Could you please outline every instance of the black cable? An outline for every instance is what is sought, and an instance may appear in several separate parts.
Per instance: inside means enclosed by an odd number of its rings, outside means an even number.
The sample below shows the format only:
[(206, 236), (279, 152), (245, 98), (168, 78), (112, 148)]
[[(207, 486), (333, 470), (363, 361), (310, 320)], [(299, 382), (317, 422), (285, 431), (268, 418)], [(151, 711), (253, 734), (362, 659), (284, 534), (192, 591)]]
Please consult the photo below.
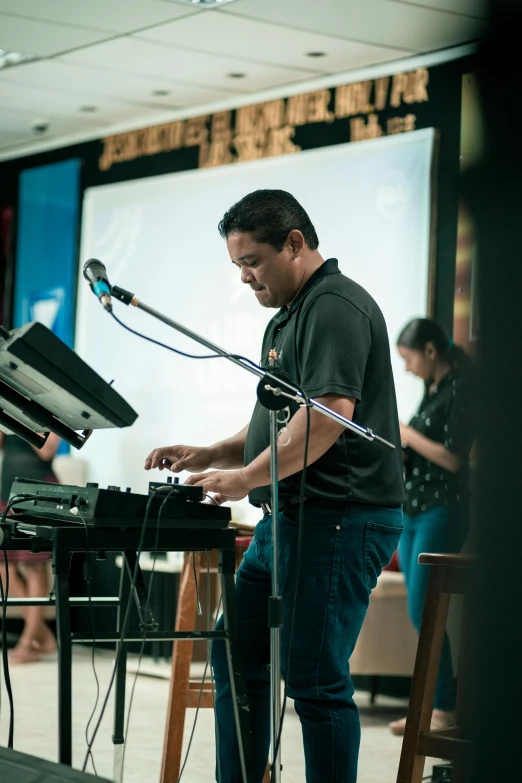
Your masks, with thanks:
[[(123, 780), (124, 771), (125, 756), (127, 745), (127, 740), (130, 723), (130, 719), (134, 694), (139, 674), (146, 641), (146, 628), (144, 627), (143, 636), (140, 649), (137, 668), (135, 674), (130, 696), (126, 722), (122, 760), (122, 770), (121, 775)], [(157, 516), (155, 546), (153, 557), (153, 563), (147, 593), (147, 597), (144, 610), (144, 615), (146, 618), (150, 605), (151, 595), (157, 557), (157, 554), (161, 516), (166, 503), (170, 496), (178, 491), (174, 488), (168, 492), (161, 505)]]
[(230, 354), (223, 355), (218, 353), (207, 355), (194, 355), (187, 353), (156, 340), (133, 329), (123, 322), (112, 312), (111, 313), (112, 317), (116, 320), (118, 324), (131, 333), (145, 340), (184, 357), (194, 359), (206, 359), (227, 358), (232, 358), (237, 360), (246, 361), (251, 364), (249, 360), (242, 356)]
[[(187, 763), (194, 736), (199, 713), (207, 671), (210, 665), (211, 667), (210, 654), (207, 654), (207, 659), (204, 670), (196, 708), (196, 712), (184, 760), (177, 783), (180, 783)], [(222, 597), (221, 595), (216, 612), (216, 619), (214, 623), (213, 630), (215, 630), (222, 602)]]
[[(211, 687), (212, 697), (212, 705), (214, 713), (214, 720), (216, 755), (217, 779), (218, 783), (221, 783), (222, 778), (221, 774), (220, 757), (219, 729), (215, 707), (215, 691), (214, 672), (212, 662), (212, 652), (213, 640), (209, 640), (208, 647), (208, 660), (210, 664)], [(207, 595), (208, 617), (207, 627), (210, 627), (210, 566), (209, 553), (207, 549), (206, 553), (207, 563)], [(215, 624), (219, 615), (219, 610), (221, 602), (221, 597), (219, 604), (216, 610)]]
[[(5, 576), (6, 584), (4, 588), (2, 579), (0, 575), (0, 594), (2, 606), (2, 654), (4, 679), (9, 702), (10, 714), (8, 740), (8, 748), (13, 750), (14, 736), (14, 704), (9, 669), (7, 642), (7, 626), (6, 621), (7, 605), (9, 590), (9, 567), (7, 553), (4, 549), (3, 552), (5, 567)], [(2, 515), (1, 524), (5, 524), (8, 513), (14, 505), (34, 499), (42, 499), (40, 495), (25, 493), (19, 493), (10, 498)]]
[(197, 576), (195, 556), (195, 552), (193, 550), (192, 555), (192, 563), (194, 580), (195, 584), (196, 596), (196, 602), (197, 612), (198, 616), (201, 615), (201, 603), (199, 591), (199, 585)]
[[(131, 582), (129, 596), (121, 629), (119, 642), (112, 674), (99, 717), (97, 722), (87, 749), (82, 768), (83, 773), (85, 771), (90, 754), (102, 721), (114, 683), (121, 653), (123, 646), (130, 614), (139, 568), (139, 558), (143, 548), (144, 540), (152, 501), (156, 495), (151, 494), (147, 502), (146, 508), (139, 541), (136, 561)], [(121, 567), (125, 568), (125, 559)]]
[[(218, 358), (232, 359), (244, 363), (252, 368), (263, 372), (270, 373), (270, 369), (263, 368), (256, 364), (246, 357), (236, 354), (227, 353), (223, 354), (218, 353), (203, 355), (193, 355), (180, 350), (154, 339), (135, 330), (123, 322), (111, 311), (110, 313), (116, 322), (125, 329), (134, 335), (183, 357), (194, 359), (220, 359)], [(293, 389), (299, 393), (303, 399), (304, 403), (308, 403), (308, 396), (292, 381), (288, 381)], [(285, 379), (278, 378), (279, 382)]]
[[(304, 464), (301, 478), (300, 493), (299, 521), (297, 555), (297, 565), (290, 628), (286, 670), (286, 675), (284, 685), (283, 702), (280, 721), (280, 725), (273, 756), (274, 760), (277, 759), (280, 746), (287, 701), (287, 692), (290, 670), (291, 649), (293, 638), (295, 616), (300, 578), (302, 555), (302, 546), (304, 523), (304, 508), (307, 464), (310, 432), (310, 406), (306, 404), (307, 420), (304, 453)], [(273, 783), (276, 770), (272, 767), (270, 777), (271, 783)]]
[(99, 701), (100, 693), (100, 685), (98, 676), (96, 671), (95, 660), (96, 640), (94, 615), (92, 601), (92, 592), (91, 585), (92, 579), (89, 560), (90, 554), (88, 523), (77, 507), (78, 516), (82, 519), (85, 529), (85, 546), (84, 577), (86, 584), (88, 596), (88, 603), (92, 632), (92, 648), (91, 663), (96, 685), (96, 694), (95, 703), (85, 729), (85, 737), (90, 759), (95, 775), (98, 775), (96, 768), (92, 750), (89, 746), (89, 729), (96, 712)]
[(9, 702), (10, 714), (8, 741), (8, 748), (13, 749), (14, 735), (14, 707), (12, 689), (10, 678), (9, 669), (7, 643), (6, 616), (9, 585), (9, 568), (7, 554), (4, 549), (3, 553), (5, 565), (6, 582), (5, 593), (2, 580), (0, 575), (0, 590), (2, 602), (3, 617), (2, 626), (2, 655), (4, 671), (4, 679)]

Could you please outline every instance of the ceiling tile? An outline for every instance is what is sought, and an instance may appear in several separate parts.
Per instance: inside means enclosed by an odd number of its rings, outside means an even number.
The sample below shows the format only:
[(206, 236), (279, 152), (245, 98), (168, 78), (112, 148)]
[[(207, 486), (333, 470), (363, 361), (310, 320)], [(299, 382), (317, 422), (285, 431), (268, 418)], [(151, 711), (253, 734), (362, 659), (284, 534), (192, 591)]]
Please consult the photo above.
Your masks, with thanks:
[[(66, 61), (84, 65), (102, 67), (106, 69), (124, 72), (130, 75), (138, 74), (181, 81), (201, 86), (216, 87), (236, 92), (246, 92), (302, 80), (315, 76), (318, 72), (311, 69), (307, 71), (263, 64), (232, 57), (228, 57), (161, 45), (131, 37), (118, 39), (75, 52), (67, 55)], [(232, 79), (227, 76), (230, 72), (247, 74), (246, 78)]]
[(61, 24), (123, 33), (193, 14), (198, 13), (198, 9), (158, 0), (87, 0), (33, 0), (0, 0), (0, 13), (8, 13), (35, 20), (45, 20)]
[[(87, 126), (98, 126), (113, 122), (133, 121), (150, 114), (152, 109), (157, 114), (164, 110), (177, 108), (177, 106), (157, 103), (140, 105), (97, 94), (86, 94), (70, 90), (56, 90), (25, 86), (21, 91), (19, 85), (0, 81), (0, 104), (16, 111), (24, 111), (28, 116), (30, 112), (33, 119), (41, 118), (50, 120), (53, 126), (55, 118)], [(95, 107), (96, 111), (82, 111), (82, 107)]]
[(471, 16), (484, 19), (488, 18), (488, 4), (487, 0), (390, 0), (390, 2), (404, 2), (407, 4), (411, 4), (428, 7), (453, 13)]
[(48, 22), (35, 21), (26, 18), (0, 14), (0, 48), (5, 50), (14, 51), (41, 56), (47, 56), (107, 39), (109, 34), (103, 31), (89, 30)]
[[(136, 35), (136, 38), (218, 54), (225, 56), (233, 53), (235, 57), (292, 67), (298, 67), (328, 73), (337, 72), (393, 59), (411, 54), (412, 50), (379, 47), (301, 30), (296, 30), (217, 11), (213, 11), (160, 25)], [(325, 52), (326, 56), (318, 58), (309, 58), (306, 52)]]
[(55, 118), (50, 124), (49, 131), (39, 137), (31, 130), (31, 126), (35, 119), (46, 119), (43, 117), (35, 117), (30, 111), (23, 109), (7, 107), (2, 109), (0, 128), (1, 127), (0, 133), (3, 133), (20, 136), (26, 141), (33, 141), (43, 138), (47, 139), (51, 137), (68, 133), (73, 132), (84, 127), (84, 123), (65, 120), (61, 118)]
[(224, 7), (220, 12), (268, 21), (278, 24), (375, 44), (393, 46), (419, 51), (430, 51), (479, 38), (484, 34), (486, 27), (482, 21), (411, 4), (392, 2), (388, 0), (359, 0), (355, 3), (344, 0), (324, 0), (306, 3), (301, 0), (262, 0), (242, 0), (237, 6)]
[[(154, 108), (170, 106), (181, 106), (212, 101), (231, 94), (219, 88), (199, 87), (159, 77), (147, 77), (137, 74), (130, 78), (126, 72), (103, 70), (99, 67), (88, 67), (74, 64), (65, 56), (53, 60), (41, 61), (0, 71), (0, 87), (4, 83), (18, 86), (21, 94), (27, 89), (41, 88), (50, 92), (51, 85), (58, 98), (60, 90), (74, 91), (82, 103), (90, 102), (93, 95), (146, 105)], [(169, 91), (169, 95), (161, 98), (152, 95), (153, 90), (164, 89)]]

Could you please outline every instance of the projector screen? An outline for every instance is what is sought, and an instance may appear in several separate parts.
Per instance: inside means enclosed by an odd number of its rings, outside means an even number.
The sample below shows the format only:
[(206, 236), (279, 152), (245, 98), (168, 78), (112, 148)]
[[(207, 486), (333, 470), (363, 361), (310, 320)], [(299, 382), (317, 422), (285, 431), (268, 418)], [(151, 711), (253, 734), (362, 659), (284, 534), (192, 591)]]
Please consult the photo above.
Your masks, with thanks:
[[(411, 317), (426, 315), (429, 262), (430, 174), (434, 133), (431, 129), (365, 142), (345, 144), (283, 157), (142, 179), (87, 190), (84, 199), (80, 265), (93, 256), (105, 263), (111, 283), (133, 291), (139, 299), (228, 350), (259, 361), (262, 336), (268, 321), (277, 311), (262, 309), (249, 287), (240, 283), (240, 272), (232, 263), (216, 227), (225, 210), (244, 195), (259, 188), (279, 188), (290, 191), (304, 206), (317, 230), (322, 257), (338, 257), (341, 271), (365, 287), (380, 305), (388, 325), (400, 416), (406, 420), (417, 406), (422, 390), (417, 380), (407, 376), (394, 346), (398, 332)], [(174, 444), (207, 445), (237, 433), (249, 420), (254, 404), (257, 379), (222, 359), (196, 361), (180, 357), (128, 333), (105, 312), (80, 274), (76, 328), (76, 351), (118, 390), (140, 415), (131, 429), (95, 432), (78, 456), (87, 461), (89, 480), (145, 491), (149, 480), (161, 478), (143, 470), (144, 457), (155, 447)], [(141, 312), (115, 302), (115, 312), (128, 326), (191, 354), (204, 354), (208, 351)], [(253, 516), (244, 502), (234, 512), (237, 518)]]

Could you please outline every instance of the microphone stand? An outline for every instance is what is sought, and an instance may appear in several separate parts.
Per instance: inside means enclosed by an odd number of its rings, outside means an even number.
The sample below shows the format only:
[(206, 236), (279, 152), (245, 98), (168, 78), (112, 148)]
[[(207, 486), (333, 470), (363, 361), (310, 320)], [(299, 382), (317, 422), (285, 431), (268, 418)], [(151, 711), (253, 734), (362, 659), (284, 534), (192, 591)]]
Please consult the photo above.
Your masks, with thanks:
[[(281, 783), (281, 741), (276, 751), (281, 721), (281, 629), (283, 625), (282, 598), (279, 594), (278, 558), (279, 540), (278, 509), (279, 505), (278, 458), (278, 427), (277, 412), (287, 406), (287, 399), (309, 407), (340, 423), (347, 429), (372, 442), (376, 441), (390, 449), (395, 449), (394, 445), (372, 431), (353, 422), (313, 399), (309, 398), (296, 386), (271, 372), (276, 357), (271, 354), (269, 361), (270, 369), (266, 370), (249, 360), (232, 354), (141, 301), (130, 292), (116, 286), (111, 286), (111, 296), (124, 304), (134, 306), (170, 327), (260, 378), (257, 391), (259, 402), (270, 411), (270, 441), (271, 505), (273, 553), (273, 561), (271, 585), (272, 593), (269, 599), (270, 652), (271, 657), (270, 674), (271, 708), (271, 782)], [(241, 753), (241, 761), (244, 783), (247, 783), (245, 761)]]

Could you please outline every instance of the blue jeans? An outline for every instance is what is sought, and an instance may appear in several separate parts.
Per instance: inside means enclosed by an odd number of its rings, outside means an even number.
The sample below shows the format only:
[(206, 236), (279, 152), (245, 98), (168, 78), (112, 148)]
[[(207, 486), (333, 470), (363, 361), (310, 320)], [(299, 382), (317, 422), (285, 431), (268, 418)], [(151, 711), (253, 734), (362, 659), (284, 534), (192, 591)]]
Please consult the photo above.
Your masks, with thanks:
[[(399, 544), (399, 561), (405, 576), (408, 595), (408, 608), (411, 619), (416, 629), (420, 629), (429, 574), (429, 566), (417, 564), (420, 553), (452, 553), (459, 552), (465, 542), (468, 531), (468, 519), (467, 508), (457, 501), (448, 506), (438, 506), (412, 517), (404, 516), (404, 531)], [(453, 711), (456, 703), (456, 684), (453, 673), (449, 641), (446, 634), (444, 642), (437, 684), (434, 707), (441, 710)]]
[[(311, 500), (305, 506), (301, 569), (294, 623), (289, 673), (286, 669), (297, 563), (298, 507), (293, 507), (279, 514), (280, 547), (279, 554), (280, 580), (284, 620), (281, 644), (283, 676), (302, 726), (307, 783), (355, 783), (360, 739), (360, 725), (348, 663), (364, 620), (371, 592), (383, 567), (388, 564), (397, 546), (402, 529), (402, 509)], [(257, 525), (254, 538), (238, 570), (236, 582), (237, 608), (253, 738), (254, 783), (261, 783), (267, 762), (270, 739), (270, 694), (269, 690), (270, 634), (268, 626), (268, 601), (271, 591), (272, 539), (271, 518), (267, 515)], [(217, 695), (215, 704), (218, 729), (218, 779), (223, 783), (241, 783), (241, 777), (225, 646), (222, 641), (213, 642), (212, 658)]]

